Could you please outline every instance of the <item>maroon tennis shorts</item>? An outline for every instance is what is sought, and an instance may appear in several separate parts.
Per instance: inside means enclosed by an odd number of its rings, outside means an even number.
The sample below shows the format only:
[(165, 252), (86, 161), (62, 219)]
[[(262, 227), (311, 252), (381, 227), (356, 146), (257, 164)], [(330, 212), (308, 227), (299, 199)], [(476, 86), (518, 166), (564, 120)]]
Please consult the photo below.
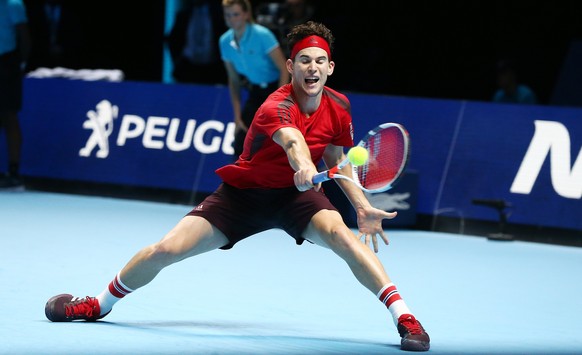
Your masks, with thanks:
[(225, 234), (230, 243), (220, 249), (230, 249), (238, 242), (252, 235), (269, 229), (278, 228), (282, 229), (295, 239), (297, 244), (302, 244), (304, 240), (302, 234), (314, 215), (322, 209), (337, 210), (323, 193), (312, 190), (301, 192), (294, 187), (278, 189), (239, 189), (225, 183), (219, 186), (217, 190), (209, 196), (191, 211), (187, 215), (203, 217)]

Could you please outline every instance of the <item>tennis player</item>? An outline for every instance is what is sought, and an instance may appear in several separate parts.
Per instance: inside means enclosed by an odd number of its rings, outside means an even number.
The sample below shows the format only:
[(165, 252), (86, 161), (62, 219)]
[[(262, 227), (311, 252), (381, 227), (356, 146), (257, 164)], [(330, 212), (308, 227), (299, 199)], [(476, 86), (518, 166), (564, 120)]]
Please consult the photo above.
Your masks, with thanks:
[[(353, 133), (349, 102), (346, 96), (325, 86), (328, 76), (333, 75), (335, 63), (330, 59), (334, 36), (324, 25), (312, 21), (294, 27), (288, 35), (291, 56), (285, 63), (293, 80), (272, 93), (257, 112), (245, 141), (243, 153), (238, 160), (217, 170), (223, 182), (218, 189), (190, 212), (160, 241), (144, 248), (131, 259), (97, 297), (78, 298), (68, 294), (57, 295), (48, 300), (44, 310), (48, 319), (55, 322), (79, 320), (94, 321), (108, 315), (114, 304), (125, 296), (151, 282), (162, 269), (181, 260), (215, 249), (230, 249), (238, 242), (250, 236), (272, 228), (279, 228), (287, 232), (299, 245), (306, 241), (329, 248), (346, 262), (359, 282), (378, 297), (387, 307), (400, 334), (402, 350), (425, 351), (431, 346), (429, 336), (407, 306), (372, 249), (378, 252), (378, 237), (388, 244), (388, 240), (382, 228), (382, 220), (394, 218), (396, 213), (373, 208), (361, 190), (348, 181), (336, 180), (357, 212), (358, 235), (345, 225), (340, 214), (320, 189), (320, 184), (313, 184), (312, 179), (321, 160), (330, 168), (345, 159), (344, 148), (353, 146)], [(351, 175), (349, 164), (340, 173)]]

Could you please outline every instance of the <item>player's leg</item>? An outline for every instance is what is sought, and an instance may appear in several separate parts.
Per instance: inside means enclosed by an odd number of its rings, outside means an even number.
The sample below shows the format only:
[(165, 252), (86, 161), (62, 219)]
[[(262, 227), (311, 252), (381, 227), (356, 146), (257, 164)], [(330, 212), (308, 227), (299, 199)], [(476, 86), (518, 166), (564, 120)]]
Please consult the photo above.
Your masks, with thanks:
[(316, 244), (329, 248), (346, 262), (359, 282), (377, 296), (388, 308), (402, 338), (401, 349), (406, 350), (425, 351), (429, 349), (430, 343), (429, 337), (402, 299), (396, 287), (391, 281), (379, 259), (370, 248), (360, 241), (350, 228), (345, 225), (338, 211), (322, 210), (314, 215), (303, 234), (304, 238)]
[(165, 267), (189, 257), (193, 256), (222, 247), (228, 243), (228, 239), (217, 229), (205, 219), (197, 216), (186, 216), (167, 234), (158, 242), (144, 248), (137, 253), (120, 272), (121, 279), (125, 285), (134, 290), (143, 286), (152, 281), (157, 274)]
[(159, 241), (140, 250), (115, 277), (99, 296), (80, 299), (68, 294), (57, 295), (49, 300), (45, 308), (45, 314), (50, 321), (70, 321), (78, 319), (93, 321), (101, 318), (108, 314), (115, 303), (128, 294), (152, 281), (163, 268), (186, 258), (219, 248), (227, 244), (228, 240), (224, 235), (204, 218), (196, 216), (186, 216), (167, 234)]
[(316, 244), (330, 249), (344, 260), (348, 265), (360, 283), (372, 292), (376, 293), (385, 285), (391, 282), (381, 263), (372, 250), (364, 245), (344, 223), (340, 215), (337, 211), (323, 210), (314, 215), (310, 223), (304, 233), (304, 237)]

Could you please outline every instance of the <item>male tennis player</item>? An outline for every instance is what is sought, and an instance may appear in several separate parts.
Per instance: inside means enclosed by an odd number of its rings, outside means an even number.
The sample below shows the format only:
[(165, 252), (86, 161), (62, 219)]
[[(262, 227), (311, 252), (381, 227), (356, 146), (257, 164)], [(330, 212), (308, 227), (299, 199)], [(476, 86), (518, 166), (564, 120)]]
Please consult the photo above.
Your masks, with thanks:
[[(81, 320), (94, 321), (107, 315), (115, 303), (128, 294), (152, 281), (163, 268), (178, 261), (215, 249), (230, 249), (238, 242), (254, 234), (273, 228), (281, 228), (300, 244), (307, 241), (329, 248), (346, 262), (359, 282), (376, 295), (389, 309), (401, 338), (401, 350), (426, 351), (430, 345), (429, 336), (410, 311), (369, 245), (371, 238), (374, 250), (378, 250), (378, 236), (388, 245), (388, 240), (382, 229), (382, 220), (395, 218), (396, 212), (389, 213), (372, 207), (361, 190), (348, 181), (337, 181), (357, 212), (358, 236), (344, 223), (341, 216), (320, 189), (320, 184), (313, 185), (312, 178), (317, 172), (316, 166), (322, 159), (329, 168), (345, 159), (344, 148), (353, 146), (352, 121), (347, 97), (325, 86), (328, 76), (333, 73), (335, 64), (331, 61), (332, 33), (322, 24), (308, 22), (292, 29), (288, 36), (292, 56), (285, 62), (293, 82), (276, 90), (258, 110), (245, 140), (244, 151), (238, 161), (216, 170), (223, 182), (218, 189), (190, 212), (160, 241), (144, 248), (135, 255), (97, 297), (76, 298), (69, 294), (56, 295), (47, 301), (45, 312), (48, 319), (55, 322)], [(339, 172), (351, 176), (349, 166)]]

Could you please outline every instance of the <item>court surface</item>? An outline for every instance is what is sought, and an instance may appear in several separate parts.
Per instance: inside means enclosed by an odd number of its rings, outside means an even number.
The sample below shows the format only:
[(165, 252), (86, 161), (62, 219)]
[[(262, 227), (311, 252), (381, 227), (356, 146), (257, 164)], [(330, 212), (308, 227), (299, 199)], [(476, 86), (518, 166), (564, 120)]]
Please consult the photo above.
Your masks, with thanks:
[[(140, 248), (158, 240), (189, 210), (190, 206), (40, 192), (0, 193), (0, 354), (401, 354), (398, 335), (387, 310), (371, 293), (358, 284), (345, 264), (329, 250), (309, 244), (296, 246), (293, 239), (277, 229), (265, 232), (242, 242), (230, 251), (215, 251), (189, 259), (163, 270), (153, 282), (120, 301), (109, 316), (98, 322), (51, 323), (44, 316), (44, 305), (48, 298), (59, 293), (94, 296), (102, 291), (120, 269)], [(520, 242), (496, 242), (477, 237), (417, 231), (389, 230), (391, 246), (382, 246), (378, 254), (403, 297), (432, 338), (430, 354), (582, 354), (582, 248)]]

